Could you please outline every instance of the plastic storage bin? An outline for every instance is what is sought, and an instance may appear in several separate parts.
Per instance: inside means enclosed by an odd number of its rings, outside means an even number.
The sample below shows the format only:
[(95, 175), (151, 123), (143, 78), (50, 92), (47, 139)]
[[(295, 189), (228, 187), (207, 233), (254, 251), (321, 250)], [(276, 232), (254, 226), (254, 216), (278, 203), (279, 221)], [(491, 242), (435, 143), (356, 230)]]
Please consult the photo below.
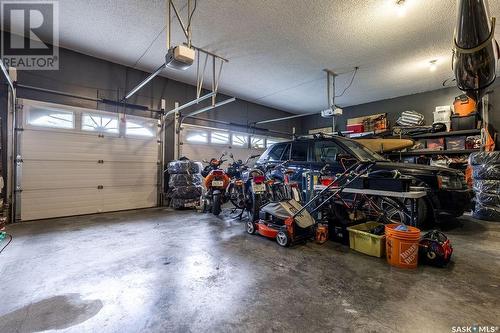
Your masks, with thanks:
[(477, 127), (477, 113), (473, 113), (467, 116), (452, 116), (451, 119), (451, 126), (453, 131), (466, 130), (476, 129)]
[(354, 133), (360, 133), (364, 132), (364, 125), (362, 124), (350, 124), (352, 125), (347, 125), (347, 131), (350, 131)]
[(445, 141), (444, 138), (431, 138), (433, 139), (428, 139), (426, 140), (426, 144), (427, 150), (433, 150), (431, 151), (438, 150), (444, 150)]
[(447, 137), (446, 140), (446, 149), (449, 150), (463, 150), (465, 149), (466, 137), (464, 136), (457, 136), (455, 137)]
[(377, 257), (381, 257), (385, 255), (385, 235), (380, 235), (380, 236), (369, 233), (369, 229), (370, 230), (374, 228), (383, 224), (376, 222), (368, 222), (349, 227), (347, 229), (349, 233), (349, 242), (350, 248), (359, 252), (372, 256)]

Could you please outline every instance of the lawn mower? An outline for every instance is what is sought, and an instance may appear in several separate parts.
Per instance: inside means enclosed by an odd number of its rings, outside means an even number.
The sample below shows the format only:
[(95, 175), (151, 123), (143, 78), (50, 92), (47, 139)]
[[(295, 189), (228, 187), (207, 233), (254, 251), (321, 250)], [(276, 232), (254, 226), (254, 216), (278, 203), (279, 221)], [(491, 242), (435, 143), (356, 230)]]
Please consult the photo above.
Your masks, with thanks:
[[(247, 233), (252, 234), (257, 233), (268, 238), (274, 238), (280, 246), (286, 247), (292, 244), (312, 238), (315, 234), (315, 229), (316, 223), (314, 219), (311, 215), (332, 199), (351, 183), (371, 169), (375, 162), (360, 161), (350, 167), (343, 173), (339, 175), (327, 186), (302, 206), (300, 203), (293, 199), (286, 200), (275, 202), (270, 202), (261, 207), (258, 221), (247, 221), (246, 228)], [(312, 207), (316, 202), (321, 202), (309, 212), (307, 208)], [(329, 190), (335, 186), (334, 191)], [(320, 198), (324, 200), (319, 201)]]

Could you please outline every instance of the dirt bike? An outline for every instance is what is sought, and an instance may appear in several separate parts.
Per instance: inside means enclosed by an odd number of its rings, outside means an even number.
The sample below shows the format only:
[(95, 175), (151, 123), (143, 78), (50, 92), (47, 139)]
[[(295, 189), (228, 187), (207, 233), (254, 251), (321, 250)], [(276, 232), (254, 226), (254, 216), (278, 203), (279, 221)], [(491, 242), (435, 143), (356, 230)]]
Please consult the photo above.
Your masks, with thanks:
[(227, 160), (222, 160), (226, 153), (224, 152), (219, 159), (213, 158), (209, 161), (202, 161), (208, 164), (201, 173), (204, 178), (204, 183), (207, 191), (204, 197), (204, 212), (210, 212), (217, 216), (221, 213), (222, 205), (230, 199), (227, 194), (227, 190), (230, 182), (230, 178), (220, 166)]

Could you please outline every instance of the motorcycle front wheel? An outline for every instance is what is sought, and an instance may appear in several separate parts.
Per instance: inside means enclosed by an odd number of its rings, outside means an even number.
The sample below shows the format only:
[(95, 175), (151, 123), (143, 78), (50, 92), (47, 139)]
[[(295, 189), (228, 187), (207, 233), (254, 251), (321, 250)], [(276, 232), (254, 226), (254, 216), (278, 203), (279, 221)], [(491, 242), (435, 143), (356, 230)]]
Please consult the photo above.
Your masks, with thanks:
[(237, 208), (242, 209), (245, 207), (245, 202), (244, 198), (243, 187), (241, 186), (235, 185), (234, 183), (230, 183), (228, 191), (229, 195), (229, 199), (233, 205)]

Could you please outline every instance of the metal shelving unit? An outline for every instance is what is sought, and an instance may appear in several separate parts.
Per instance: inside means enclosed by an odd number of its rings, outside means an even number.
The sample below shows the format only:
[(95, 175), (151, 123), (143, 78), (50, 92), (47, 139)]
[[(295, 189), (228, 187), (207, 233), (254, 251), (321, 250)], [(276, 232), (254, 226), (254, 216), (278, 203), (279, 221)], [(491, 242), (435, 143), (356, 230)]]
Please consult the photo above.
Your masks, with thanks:
[(398, 152), (389, 153), (386, 155), (391, 156), (411, 156), (432, 155), (452, 155), (469, 154), (480, 151), (478, 150), (480, 149), (468, 149), (464, 150), (418, 150), (416, 151)]
[(431, 133), (425, 134), (415, 135), (410, 138), (415, 139), (434, 138), (441, 137), (462, 136), (469, 135), (480, 135), (481, 130), (479, 129), (473, 129), (469, 130), (464, 130), (448, 132)]

